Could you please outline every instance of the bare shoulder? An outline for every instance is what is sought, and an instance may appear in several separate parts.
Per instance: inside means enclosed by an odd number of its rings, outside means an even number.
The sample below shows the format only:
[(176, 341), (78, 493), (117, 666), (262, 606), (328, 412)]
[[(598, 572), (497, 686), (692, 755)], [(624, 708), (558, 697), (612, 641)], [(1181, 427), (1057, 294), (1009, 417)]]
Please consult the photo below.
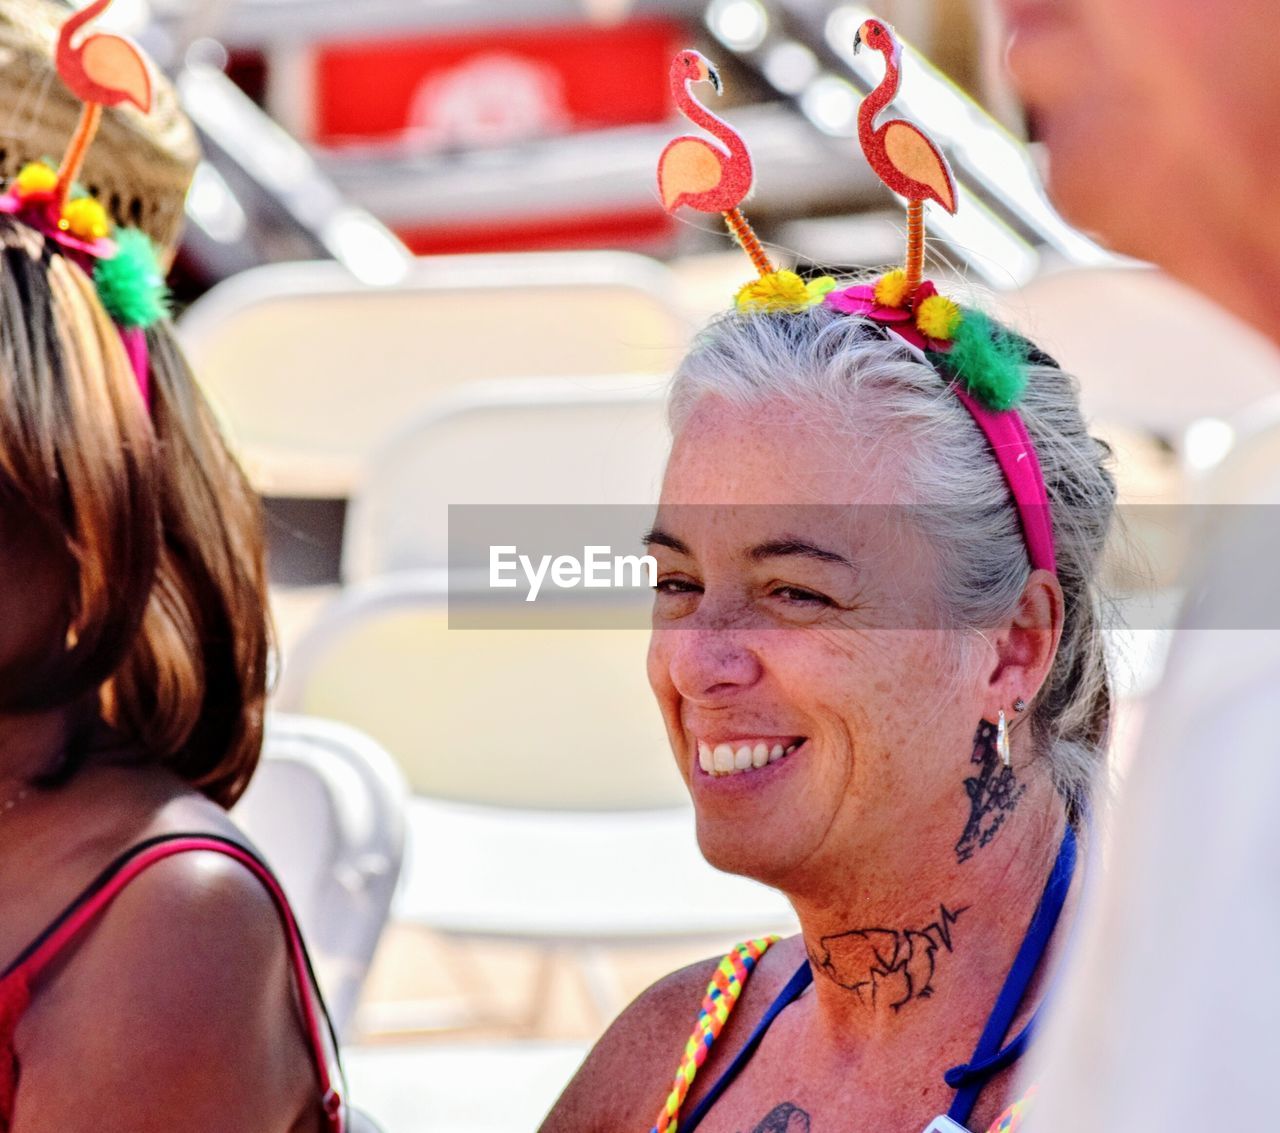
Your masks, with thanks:
[(613, 1133), (618, 1129), (649, 1129), (669, 1089), (706, 988), (721, 958), (704, 959), (667, 975), (646, 989), (622, 1012), (596, 1044), (543, 1123), (540, 1133)]
[[(240, 862), (222, 853), (199, 850), (175, 854), (152, 864), (132, 878), (40, 981), (17, 1036), (22, 1075), (17, 1111), (40, 1109), (43, 1123), (58, 1115), (67, 1124), (46, 1127), (74, 1129), (85, 1104), (98, 1111), (104, 1097), (121, 1129), (198, 1131), (231, 1128), (290, 1130), (318, 1097), (316, 1074), (303, 1037), (286, 937), (278, 908), (260, 879)], [(230, 834), (218, 821), (187, 832)], [(149, 1088), (133, 1098), (128, 1084), (146, 1080)]]
[[(650, 1129), (668, 1094), (710, 979), (721, 961), (719, 956), (690, 965), (662, 978), (640, 995), (618, 1018), (592, 1050), (544, 1123), (539, 1133), (616, 1133), (617, 1129)], [(686, 1104), (693, 1105), (734, 1055), (805, 957), (803, 940), (798, 936), (779, 941), (758, 961), (739, 1002), (701, 1070)]]

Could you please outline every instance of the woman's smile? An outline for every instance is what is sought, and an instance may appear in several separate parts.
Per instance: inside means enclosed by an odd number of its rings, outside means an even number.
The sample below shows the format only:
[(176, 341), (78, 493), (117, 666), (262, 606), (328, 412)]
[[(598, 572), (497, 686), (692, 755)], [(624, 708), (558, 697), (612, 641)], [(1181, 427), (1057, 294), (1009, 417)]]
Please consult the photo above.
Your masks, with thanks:
[(714, 736), (701, 737), (697, 737), (697, 762), (702, 772), (712, 777), (723, 777), (760, 769), (780, 761), (794, 752), (805, 742), (805, 737), (767, 736), (718, 738)]

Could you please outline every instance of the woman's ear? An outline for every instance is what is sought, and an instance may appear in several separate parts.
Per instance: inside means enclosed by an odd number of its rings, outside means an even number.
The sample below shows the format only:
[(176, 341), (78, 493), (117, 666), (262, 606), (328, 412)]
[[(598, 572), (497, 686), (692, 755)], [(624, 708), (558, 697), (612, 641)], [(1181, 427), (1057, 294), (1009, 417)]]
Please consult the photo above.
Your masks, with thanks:
[(1048, 571), (1037, 568), (1029, 577), (1010, 621), (990, 638), (995, 653), (988, 680), (991, 702), (988, 718), (994, 719), (1001, 708), (1007, 711), (1018, 698), (1029, 703), (1039, 691), (1050, 671), (1062, 633), (1064, 610), (1062, 590), (1056, 576)]

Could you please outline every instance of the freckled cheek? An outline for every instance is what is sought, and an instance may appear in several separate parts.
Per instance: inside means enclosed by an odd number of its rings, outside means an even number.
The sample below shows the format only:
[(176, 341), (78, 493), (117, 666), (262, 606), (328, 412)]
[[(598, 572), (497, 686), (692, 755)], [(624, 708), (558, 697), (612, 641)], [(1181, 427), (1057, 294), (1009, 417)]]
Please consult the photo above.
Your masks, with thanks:
[(790, 703), (797, 715), (794, 726), (808, 730), (812, 742), (832, 756), (845, 752), (851, 760), (854, 748), (862, 743), (868, 727), (867, 702), (874, 699), (875, 678), (873, 653), (859, 646), (854, 635), (839, 631), (813, 630), (809, 631), (781, 631), (761, 654), (761, 660), (779, 692)]

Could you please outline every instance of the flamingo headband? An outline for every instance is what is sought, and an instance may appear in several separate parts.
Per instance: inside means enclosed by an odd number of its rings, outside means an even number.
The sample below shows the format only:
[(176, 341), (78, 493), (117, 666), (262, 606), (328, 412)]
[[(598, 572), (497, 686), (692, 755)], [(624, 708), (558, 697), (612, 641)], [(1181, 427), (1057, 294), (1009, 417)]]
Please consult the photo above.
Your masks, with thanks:
[(41, 161), (25, 165), (0, 199), (0, 212), (12, 215), (39, 231), (93, 278), (100, 301), (117, 326), (145, 404), (150, 408), (149, 354), (144, 331), (168, 312), (168, 297), (157, 256), (147, 236), (137, 229), (116, 229), (103, 206), (95, 198), (72, 190), (99, 123), (103, 107), (128, 102), (146, 113), (151, 105), (151, 78), (140, 51), (129, 41), (113, 35), (95, 34), (72, 43), (80, 29), (107, 9), (112, 0), (98, 0), (65, 20), (56, 47), (56, 64), (63, 81), (84, 104), (76, 128), (57, 170)]
[(693, 82), (710, 81), (718, 93), (722, 86), (714, 67), (696, 51), (682, 51), (672, 63), (670, 77), (676, 104), (691, 121), (707, 130), (720, 144), (695, 136), (680, 136), (668, 144), (659, 159), (658, 184), (663, 205), (670, 213), (684, 205), (708, 212), (722, 212), (733, 235), (748, 254), (760, 277), (740, 288), (734, 304), (743, 311), (799, 312), (819, 304), (875, 322), (943, 376), (987, 439), (1017, 507), (1032, 568), (1057, 572), (1048, 496), (1035, 448), (1016, 405), (1025, 389), (1029, 345), (977, 310), (963, 309), (922, 278), (924, 251), (923, 203), (931, 201), (954, 214), (958, 197), (952, 172), (937, 145), (915, 125), (896, 118), (876, 127), (873, 120), (894, 98), (900, 79), (900, 46), (890, 25), (874, 19), (863, 22), (854, 46), (880, 51), (886, 62), (886, 78), (862, 101), (858, 122), (860, 143), (871, 165), (884, 183), (908, 202), (907, 262), (872, 283), (840, 289), (829, 275), (807, 282), (794, 272), (776, 271), (738, 207), (751, 190), (753, 174), (749, 153), (739, 134), (695, 100), (689, 88)]

